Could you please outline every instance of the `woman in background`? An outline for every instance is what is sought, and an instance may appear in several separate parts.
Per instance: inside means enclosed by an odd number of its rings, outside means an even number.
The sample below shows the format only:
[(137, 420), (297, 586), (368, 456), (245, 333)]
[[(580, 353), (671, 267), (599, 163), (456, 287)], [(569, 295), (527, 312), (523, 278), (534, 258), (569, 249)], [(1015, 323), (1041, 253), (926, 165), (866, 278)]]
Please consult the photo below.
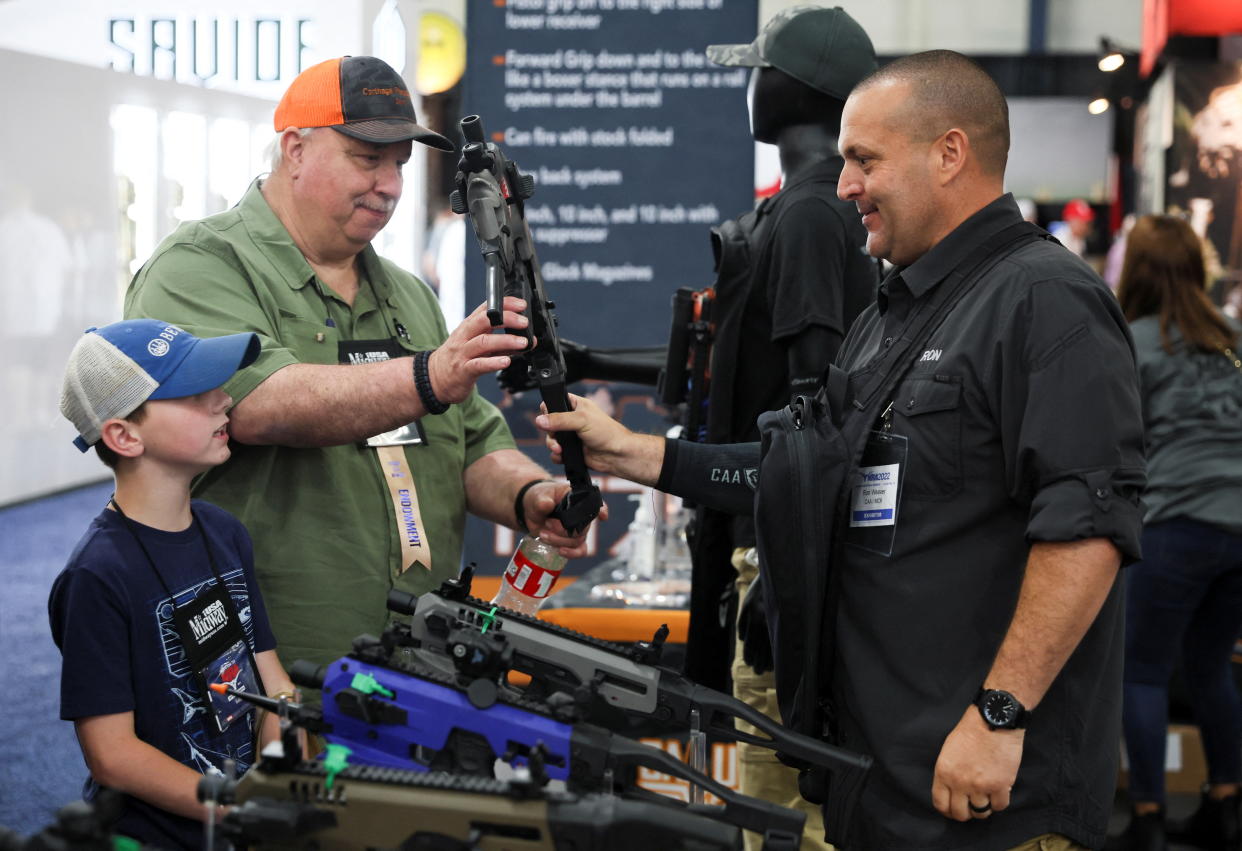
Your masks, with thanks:
[(1133, 817), (1124, 837), (1126, 847), (1151, 851), (1166, 848), (1164, 770), (1170, 679), (1180, 649), (1188, 688), (1207, 758), (1209, 783), (1199, 807), (1186, 826), (1186, 838), (1204, 848), (1239, 849), (1239, 782), (1242, 778), (1242, 706), (1231, 669), (1231, 653), (1242, 622), (1242, 361), (1237, 352), (1241, 325), (1217, 312), (1205, 293), (1205, 266), (1198, 238), (1186, 222), (1169, 216), (1144, 216), (1130, 232), (1117, 297), (1133, 332), (1141, 381), (1148, 464), (1143, 560), (1128, 568), (1124, 718)]

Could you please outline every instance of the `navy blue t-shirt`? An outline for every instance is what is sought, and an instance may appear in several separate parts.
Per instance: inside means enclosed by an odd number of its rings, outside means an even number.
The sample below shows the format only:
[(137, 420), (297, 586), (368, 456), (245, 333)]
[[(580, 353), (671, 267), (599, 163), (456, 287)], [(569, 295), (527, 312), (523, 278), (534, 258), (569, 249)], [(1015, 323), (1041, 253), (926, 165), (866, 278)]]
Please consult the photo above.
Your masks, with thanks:
[[(252, 545), (244, 526), (228, 513), (208, 503), (192, 501), (192, 510), (200, 522), (174, 534), (124, 520), (117, 512), (105, 509), (94, 519), (52, 587), (48, 605), (53, 637), (62, 654), (61, 717), (64, 721), (133, 711), (136, 737), (201, 773), (219, 773), (226, 759), (234, 759), (238, 776), (253, 762), (253, 711), (221, 733), (216, 729), (172, 621), (174, 602), (181, 606), (217, 585), (197, 526), (203, 530), (218, 571), (235, 606), (254, 653), (276, 647), (254, 575)], [(115, 832), (161, 847), (202, 847), (202, 824), (162, 810), (126, 795), (124, 811)], [(140, 536), (159, 572), (159, 578), (134, 535)], [(85, 797), (93, 798), (97, 786), (88, 778)]]

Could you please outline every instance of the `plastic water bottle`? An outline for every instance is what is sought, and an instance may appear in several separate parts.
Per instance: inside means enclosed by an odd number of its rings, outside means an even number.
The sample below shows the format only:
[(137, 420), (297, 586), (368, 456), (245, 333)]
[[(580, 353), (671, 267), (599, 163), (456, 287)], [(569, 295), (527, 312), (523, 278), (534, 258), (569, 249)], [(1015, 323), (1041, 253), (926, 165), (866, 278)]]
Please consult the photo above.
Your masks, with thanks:
[(547, 597), (566, 563), (567, 559), (559, 553), (558, 549), (534, 536), (526, 536), (520, 542), (505, 571), (501, 588), (491, 603), (523, 614), (534, 615)]

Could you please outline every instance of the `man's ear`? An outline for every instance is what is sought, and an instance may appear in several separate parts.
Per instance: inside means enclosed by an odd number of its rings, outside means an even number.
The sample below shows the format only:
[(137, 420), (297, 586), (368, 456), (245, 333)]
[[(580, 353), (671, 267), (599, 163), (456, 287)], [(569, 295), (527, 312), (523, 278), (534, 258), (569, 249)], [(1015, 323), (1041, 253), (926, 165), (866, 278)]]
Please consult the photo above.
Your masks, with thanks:
[(296, 173), (301, 164), (306, 144), (311, 134), (303, 135), (297, 128), (289, 127), (282, 132), (279, 142), (281, 148), (282, 162), (288, 163), (292, 171)]
[(969, 138), (965, 132), (959, 128), (952, 128), (940, 137), (935, 144), (935, 148), (937, 160), (936, 165), (939, 181), (942, 186), (951, 183), (965, 167), (972, 153)]
[(144, 445), (140, 436), (134, 428), (133, 422), (118, 418), (111, 418), (103, 423), (100, 430), (101, 440), (106, 446), (119, 456), (132, 458), (140, 456), (144, 450)]

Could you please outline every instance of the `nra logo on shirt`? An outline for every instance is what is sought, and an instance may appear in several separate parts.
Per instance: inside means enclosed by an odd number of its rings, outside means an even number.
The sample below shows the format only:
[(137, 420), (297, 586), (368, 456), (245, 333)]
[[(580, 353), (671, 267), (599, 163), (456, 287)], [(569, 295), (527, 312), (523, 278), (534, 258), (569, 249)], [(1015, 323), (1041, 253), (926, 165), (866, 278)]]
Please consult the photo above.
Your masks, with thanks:
[(928, 349), (923, 352), (918, 362), (920, 363), (927, 362), (937, 362), (940, 358), (942, 354), (942, 349)]

